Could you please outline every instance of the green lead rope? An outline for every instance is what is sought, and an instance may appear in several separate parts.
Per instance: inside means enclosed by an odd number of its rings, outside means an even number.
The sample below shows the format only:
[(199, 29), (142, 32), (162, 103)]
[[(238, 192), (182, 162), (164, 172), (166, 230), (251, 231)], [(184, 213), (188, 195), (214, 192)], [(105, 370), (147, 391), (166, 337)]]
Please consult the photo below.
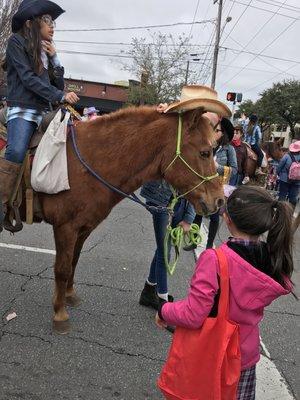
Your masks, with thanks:
[[(164, 241), (164, 258), (165, 264), (167, 271), (171, 276), (174, 274), (179, 257), (180, 253), (183, 243), (187, 246), (192, 245), (199, 245), (202, 241), (199, 225), (192, 223), (190, 229), (188, 233), (184, 233), (183, 227), (179, 226), (172, 228), (171, 224), (167, 225), (167, 230)], [(170, 246), (174, 248), (175, 254), (174, 259), (171, 263), (169, 255), (169, 250)]]

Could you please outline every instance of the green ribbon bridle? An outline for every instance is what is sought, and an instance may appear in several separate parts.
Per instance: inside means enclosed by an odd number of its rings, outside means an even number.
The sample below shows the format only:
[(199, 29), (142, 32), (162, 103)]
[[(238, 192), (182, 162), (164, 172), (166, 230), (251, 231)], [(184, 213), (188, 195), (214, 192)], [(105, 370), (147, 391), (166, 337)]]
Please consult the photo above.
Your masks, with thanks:
[(183, 120), (183, 116), (181, 112), (177, 114), (179, 118), (178, 120), (177, 139), (176, 151), (175, 156), (171, 162), (169, 164), (165, 170), (164, 173), (174, 164), (177, 159), (181, 160), (188, 168), (188, 169), (201, 179), (200, 183), (199, 183), (191, 189), (184, 193), (176, 197), (179, 199), (185, 196), (196, 189), (202, 184), (218, 177), (218, 173), (215, 174), (210, 176), (203, 176), (201, 175), (190, 166), (186, 160), (182, 157), (181, 152), (182, 132)]
[[(164, 243), (164, 258), (166, 267), (169, 274), (173, 276), (177, 264), (181, 248), (183, 243), (187, 244), (195, 244), (197, 245), (201, 243), (202, 239), (199, 226), (196, 224), (192, 224), (190, 232), (188, 234), (184, 234), (182, 227), (178, 226), (175, 228), (171, 228), (171, 218), (168, 225)], [(175, 156), (164, 171), (164, 173), (174, 164), (177, 159), (181, 160), (187, 168), (202, 180), (191, 189), (180, 195), (171, 187), (173, 194), (173, 198), (168, 208), (171, 216), (175, 206), (179, 199), (182, 198), (196, 189), (201, 185), (218, 177), (218, 173), (210, 176), (203, 176), (193, 169), (183, 157), (181, 154), (182, 130), (183, 122), (183, 113), (179, 111), (178, 115), (179, 119), (178, 120), (177, 139), (176, 152)], [(169, 257), (169, 253), (168, 249), (170, 244), (175, 248), (175, 260), (170, 264)]]

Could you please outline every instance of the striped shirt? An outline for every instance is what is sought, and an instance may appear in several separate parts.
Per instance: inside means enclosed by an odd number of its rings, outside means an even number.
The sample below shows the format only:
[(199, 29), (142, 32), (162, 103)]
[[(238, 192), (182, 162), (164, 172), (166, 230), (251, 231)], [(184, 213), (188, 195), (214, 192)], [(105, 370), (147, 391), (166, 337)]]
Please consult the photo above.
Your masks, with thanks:
[[(34, 122), (39, 126), (42, 120), (43, 114), (43, 113), (34, 109), (29, 109), (21, 107), (8, 107), (6, 119), (7, 119), (7, 122), (15, 118), (21, 118), (31, 122)], [(42, 49), (41, 57), (43, 65), (45, 69), (48, 69), (49, 65), (49, 60), (50, 62), (54, 68), (56, 67), (60, 67), (61, 65), (56, 53), (54, 56), (50, 57), (47, 56), (46, 52)]]

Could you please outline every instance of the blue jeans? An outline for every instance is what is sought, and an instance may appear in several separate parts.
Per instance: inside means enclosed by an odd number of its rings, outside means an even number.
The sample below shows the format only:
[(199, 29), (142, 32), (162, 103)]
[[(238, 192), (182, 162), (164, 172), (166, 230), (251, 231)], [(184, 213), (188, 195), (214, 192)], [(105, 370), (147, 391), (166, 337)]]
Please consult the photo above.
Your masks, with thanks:
[(239, 173), (237, 172), (238, 173), (233, 173), (230, 178), (229, 183), (229, 185), (236, 186), (237, 186), (241, 185), (244, 178), (244, 174)]
[[(150, 270), (148, 278), (149, 282), (157, 284), (157, 293), (164, 294), (168, 292), (167, 279), (167, 271), (164, 259), (164, 240), (169, 219), (168, 213), (166, 211), (158, 213), (152, 210), (153, 224), (154, 229), (156, 244), (157, 248), (156, 248), (154, 256), (151, 263)], [(172, 226), (175, 227), (182, 220), (181, 215), (176, 214), (176, 206), (174, 211), (175, 211), (172, 221)], [(153, 203), (147, 202), (148, 205), (154, 205)], [(169, 255), (170, 253), (170, 247), (169, 249)]]
[(18, 117), (8, 121), (7, 126), (7, 145), (5, 155), (5, 159), (12, 162), (17, 163), (22, 163), (25, 157), (31, 138), (33, 134), (37, 128), (37, 123), (23, 119)]
[(292, 205), (296, 205), (299, 194), (300, 185), (293, 183), (288, 183), (280, 180), (279, 185), (279, 200), (282, 201), (288, 200)]

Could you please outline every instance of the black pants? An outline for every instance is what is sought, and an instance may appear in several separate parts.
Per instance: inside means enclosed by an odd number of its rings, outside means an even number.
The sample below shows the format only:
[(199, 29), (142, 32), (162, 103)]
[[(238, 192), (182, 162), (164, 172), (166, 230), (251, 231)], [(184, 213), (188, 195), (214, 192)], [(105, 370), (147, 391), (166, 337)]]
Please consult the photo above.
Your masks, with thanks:
[[(214, 243), (215, 238), (218, 230), (219, 224), (219, 212), (217, 212), (209, 216), (210, 219), (208, 235), (208, 238), (206, 248), (212, 248)], [(202, 221), (202, 216), (201, 216), (197, 214), (195, 217), (194, 222), (195, 223), (199, 225), (199, 227), (201, 227)]]
[(252, 150), (255, 152), (258, 157), (257, 164), (258, 167), (261, 167), (264, 156), (262, 151), (258, 144), (253, 144), (255, 145), (251, 145)]

